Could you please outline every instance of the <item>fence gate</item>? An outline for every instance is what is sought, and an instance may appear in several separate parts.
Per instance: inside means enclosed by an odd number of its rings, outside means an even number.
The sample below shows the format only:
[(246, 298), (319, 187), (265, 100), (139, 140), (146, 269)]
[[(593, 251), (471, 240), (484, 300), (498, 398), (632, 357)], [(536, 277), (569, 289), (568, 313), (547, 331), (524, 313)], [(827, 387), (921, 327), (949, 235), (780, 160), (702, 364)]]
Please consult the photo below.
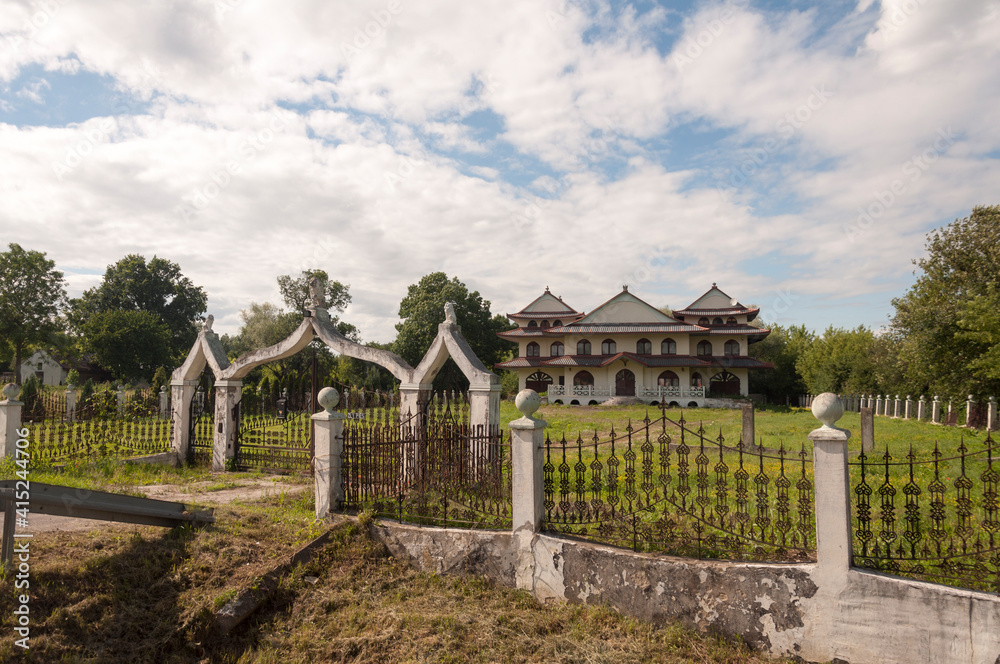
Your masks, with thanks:
[(189, 463), (201, 465), (211, 464), (214, 444), (214, 424), (215, 398), (214, 381), (212, 375), (206, 372), (199, 378), (199, 384), (192, 397), (190, 405), (190, 421), (188, 459)]
[(241, 403), (236, 406), (235, 418), (238, 422), (235, 450), (235, 466), (237, 470), (263, 469), (270, 470), (289, 470), (312, 471), (311, 413), (307, 410), (289, 412), (280, 407), (274, 412), (244, 413)]
[(400, 424), (383, 424), (351, 420), (345, 424), (342, 469), (345, 510), (372, 510), (377, 515), (411, 522), (486, 528), (510, 528), (512, 520), (510, 439), (501, 431), (456, 420), (448, 412), (437, 420), (419, 414)]

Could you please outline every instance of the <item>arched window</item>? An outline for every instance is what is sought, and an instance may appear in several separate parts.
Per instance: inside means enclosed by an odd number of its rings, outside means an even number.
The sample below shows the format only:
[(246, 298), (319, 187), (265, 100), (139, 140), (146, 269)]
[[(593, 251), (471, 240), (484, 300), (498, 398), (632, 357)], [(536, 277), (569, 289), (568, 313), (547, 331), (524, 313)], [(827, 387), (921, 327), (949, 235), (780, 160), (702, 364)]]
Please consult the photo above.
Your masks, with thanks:
[(591, 343), (587, 340), (580, 340), (577, 345), (577, 355), (591, 355)]
[(591, 373), (587, 371), (580, 371), (574, 376), (573, 383), (576, 386), (593, 386), (594, 382), (594, 379)]
[(528, 376), (526, 380), (526, 389), (532, 389), (539, 393), (546, 392), (553, 381), (552, 377), (546, 373), (538, 371), (540, 372), (535, 372)]
[(715, 317), (712, 321), (713, 326), (714, 325), (722, 325), (723, 321), (721, 317)]
[(700, 373), (694, 372), (691, 376), (691, 387), (703, 387), (703, 379)]
[(652, 355), (652, 346), (651, 342), (647, 339), (640, 339), (636, 345), (636, 353), (642, 355)]
[(602, 355), (611, 355), (616, 353), (616, 342), (611, 339), (607, 339), (602, 342), (602, 349), (601, 351)]
[(740, 345), (738, 341), (734, 340), (730, 340), (725, 343), (724, 350), (724, 354), (727, 356), (736, 356), (740, 355)]
[(550, 347), (550, 356), (554, 357), (558, 357), (564, 355), (564, 344), (561, 342), (554, 342)]
[(538, 325), (536, 320), (532, 320), (528, 323), (527, 327), (530, 328), (537, 328)]
[(729, 325), (736, 325), (738, 324), (737, 320), (735, 316), (731, 316), (727, 318), (726, 324)]
[(659, 386), (670, 387), (679, 387), (679, 377), (672, 371), (664, 371), (658, 376), (657, 382)]
[(698, 356), (711, 356), (713, 352), (712, 345), (708, 340), (704, 340), (699, 342), (697, 346), (697, 352), (696, 350)]
[(661, 342), (661, 354), (666, 355), (676, 355), (676, 342), (672, 339), (668, 338)]
[(553, 323), (553, 327), (558, 327), (562, 326), (562, 324), (561, 320), (555, 320)]
[(543, 320), (540, 325), (541, 328), (546, 329), (550, 327), (549, 322), (550, 321), (544, 320)]
[(535, 342), (530, 342), (532, 343), (527, 344), (526, 351), (526, 357), (540, 357), (540, 348), (539, 344)]
[(709, 319), (706, 317), (700, 317), (698, 321), (698, 325), (709, 325)]

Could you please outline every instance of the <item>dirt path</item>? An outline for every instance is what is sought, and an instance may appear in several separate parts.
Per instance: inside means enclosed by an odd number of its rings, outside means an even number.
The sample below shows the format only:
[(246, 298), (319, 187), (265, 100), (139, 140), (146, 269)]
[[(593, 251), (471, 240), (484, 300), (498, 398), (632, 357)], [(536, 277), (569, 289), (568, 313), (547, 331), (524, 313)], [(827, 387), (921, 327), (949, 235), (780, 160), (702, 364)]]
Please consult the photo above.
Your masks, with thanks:
[[(192, 504), (215, 506), (228, 504), (237, 500), (254, 501), (270, 495), (277, 495), (283, 492), (288, 495), (296, 495), (306, 490), (310, 484), (288, 482), (284, 476), (267, 476), (259, 479), (233, 480), (211, 480), (186, 484), (152, 485), (136, 487), (148, 498)], [(84, 532), (106, 527), (116, 522), (38, 514), (29, 514), (29, 525), (28, 529), (18, 529), (18, 532)], [(0, 524), (3, 524), (3, 515), (0, 511)], [(216, 488), (223, 484), (228, 485), (223, 488)]]

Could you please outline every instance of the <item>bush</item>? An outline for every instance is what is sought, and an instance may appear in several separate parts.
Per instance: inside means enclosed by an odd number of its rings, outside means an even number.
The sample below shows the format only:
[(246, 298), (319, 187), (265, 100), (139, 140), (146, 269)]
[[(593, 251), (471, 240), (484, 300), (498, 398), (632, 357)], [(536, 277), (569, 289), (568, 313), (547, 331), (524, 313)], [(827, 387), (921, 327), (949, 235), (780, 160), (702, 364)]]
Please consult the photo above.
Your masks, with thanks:
[(153, 376), (152, 381), (150, 386), (153, 392), (158, 394), (163, 386), (168, 384), (169, 378), (164, 366), (160, 366), (156, 370)]
[(41, 409), (42, 405), (39, 397), (40, 387), (39, 382), (36, 376), (32, 374), (22, 383), (20, 395), (18, 399), (24, 404), (22, 412), (30, 416), (36, 415)]
[(75, 386), (79, 387), (80, 383), (80, 376), (79, 372), (75, 369), (70, 369), (67, 375), (67, 384), (71, 384)]

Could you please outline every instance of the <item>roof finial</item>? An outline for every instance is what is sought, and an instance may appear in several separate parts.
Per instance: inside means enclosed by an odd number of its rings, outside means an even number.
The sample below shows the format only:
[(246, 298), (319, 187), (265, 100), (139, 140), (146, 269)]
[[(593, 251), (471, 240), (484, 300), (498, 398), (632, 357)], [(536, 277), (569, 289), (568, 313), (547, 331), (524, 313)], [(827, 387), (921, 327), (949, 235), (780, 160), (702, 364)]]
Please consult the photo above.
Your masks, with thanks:
[(628, 284), (623, 284), (623, 291), (627, 292), (629, 287), (628, 288)]
[(546, 285), (545, 290), (545, 292), (549, 292), (549, 290), (550, 290), (548, 285)]
[(712, 285), (714, 289), (717, 285), (716, 282), (713, 282)]

